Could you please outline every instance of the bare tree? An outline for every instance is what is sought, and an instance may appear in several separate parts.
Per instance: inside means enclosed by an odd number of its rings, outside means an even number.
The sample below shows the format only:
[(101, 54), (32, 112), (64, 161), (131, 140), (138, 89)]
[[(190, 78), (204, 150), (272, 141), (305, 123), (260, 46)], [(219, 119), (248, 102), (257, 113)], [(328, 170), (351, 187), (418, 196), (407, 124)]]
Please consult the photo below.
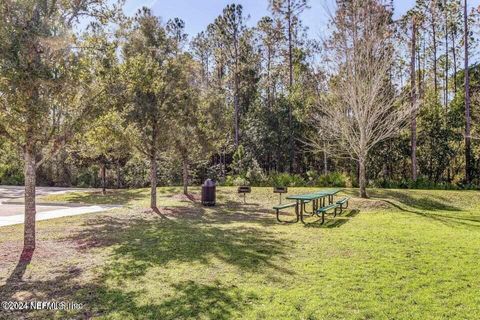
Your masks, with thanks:
[(332, 23), (335, 29), (331, 38), (325, 45), (334, 68), (338, 73), (330, 80), (328, 93), (319, 100), (318, 107), (313, 117), (317, 125), (324, 127), (332, 139), (336, 140), (340, 148), (359, 164), (359, 175), (360, 197), (367, 198), (366, 163), (370, 150), (380, 142), (397, 135), (399, 131), (407, 126), (411, 110), (411, 105), (396, 93), (389, 76), (395, 54), (392, 43), (393, 29), (391, 22), (392, 10), (380, 0), (353, 0), (342, 2), (339, 6)]

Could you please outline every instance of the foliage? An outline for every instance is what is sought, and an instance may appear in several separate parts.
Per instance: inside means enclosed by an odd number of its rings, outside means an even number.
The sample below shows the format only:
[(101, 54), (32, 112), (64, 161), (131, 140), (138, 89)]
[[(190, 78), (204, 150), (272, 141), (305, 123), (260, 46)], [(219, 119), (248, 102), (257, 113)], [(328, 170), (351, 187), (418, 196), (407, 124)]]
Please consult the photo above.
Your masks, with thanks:
[(419, 117), (422, 130), (418, 137), (420, 146), (418, 150), (419, 165), (421, 172), (427, 176), (429, 180), (435, 183), (440, 182), (448, 169), (448, 166), (455, 154), (452, 145), (453, 141), (458, 143), (458, 135), (456, 135), (448, 120), (451, 117), (449, 113), (444, 111), (441, 106), (436, 97), (432, 92), (428, 92), (425, 98)]
[[(0, 136), (17, 145), (5, 148), (0, 163), (3, 183), (22, 183), (24, 148), (29, 134), (37, 165), (38, 184), (98, 186), (102, 164), (106, 167), (106, 182), (109, 187), (133, 187), (172, 183), (197, 184), (211, 177), (228, 184), (235, 180), (255, 185), (272, 183), (273, 172), (297, 176), (306, 182), (285, 179), (287, 183), (306, 185), (359, 185), (359, 173), (365, 171), (365, 184), (376, 185), (387, 182), (411, 188), (411, 131), (404, 129), (407, 122), (388, 124), (388, 117), (401, 109), (410, 91), (410, 70), (411, 50), (416, 51), (416, 91), (418, 98), (417, 130), (418, 176), (439, 185), (463, 185), (465, 178), (465, 98), (463, 60), (463, 4), (458, 0), (431, 6), (428, 1), (418, 0), (406, 15), (393, 24), (388, 1), (341, 1), (334, 14), (328, 39), (322, 43), (309, 35), (301, 15), (309, 9), (309, 2), (302, 0), (270, 0), (269, 13), (256, 23), (247, 23), (249, 8), (236, 4), (229, 5), (198, 35), (186, 36), (185, 22), (178, 18), (162, 19), (143, 7), (133, 18), (121, 15), (121, 3), (109, 7), (104, 1), (55, 2), (49, 12), (45, 1), (6, 2), (0, 9), (2, 21), (19, 22), (1, 24), (0, 32)], [(376, 133), (388, 127), (395, 131), (368, 147), (364, 170), (360, 170), (354, 146), (337, 137), (343, 122), (328, 123), (328, 113), (361, 100), (360, 107), (383, 100), (374, 116), (362, 117), (372, 122), (345, 120), (357, 134), (366, 126)], [(360, 39), (382, 38), (374, 50), (382, 59), (362, 59), (362, 51), (374, 41), (359, 41), (355, 48), (343, 48), (342, 32), (349, 24), (352, 13), (369, 6), (369, 18), (382, 16), (382, 24), (366, 27), (371, 19), (357, 19), (359, 30), (369, 34)], [(471, 65), (469, 71), (471, 81), (473, 174), (472, 186), (480, 184), (479, 135), (479, 65)], [(474, 53), (478, 45), (479, 13), (468, 12), (470, 50)], [(350, 66), (341, 56), (341, 52), (361, 59), (356, 72), (347, 72)], [(76, 17), (86, 15), (90, 23), (87, 29), (75, 29)], [(382, 90), (376, 99), (358, 95), (373, 86)], [(413, 16), (416, 24), (416, 48), (411, 49)], [(35, 62), (29, 54), (31, 44), (39, 48)], [(368, 77), (367, 64), (373, 67), (375, 77)], [(31, 11), (45, 18), (34, 20)], [(318, 173), (333, 172), (325, 176)]]
[(5, 185), (22, 185), (24, 182), (24, 178), (23, 169), (21, 163), (21, 159), (19, 159), (18, 154), (14, 149), (11, 144), (6, 141), (0, 141), (0, 184)]
[(301, 175), (296, 174), (282, 173), (271, 173), (268, 178), (268, 184), (272, 186), (282, 186), (289, 187), (304, 186), (306, 183), (304, 179)]
[(339, 172), (332, 172), (325, 175), (314, 172), (307, 172), (309, 179), (309, 184), (313, 186), (322, 187), (347, 187), (349, 183), (351, 187), (350, 179), (345, 173)]

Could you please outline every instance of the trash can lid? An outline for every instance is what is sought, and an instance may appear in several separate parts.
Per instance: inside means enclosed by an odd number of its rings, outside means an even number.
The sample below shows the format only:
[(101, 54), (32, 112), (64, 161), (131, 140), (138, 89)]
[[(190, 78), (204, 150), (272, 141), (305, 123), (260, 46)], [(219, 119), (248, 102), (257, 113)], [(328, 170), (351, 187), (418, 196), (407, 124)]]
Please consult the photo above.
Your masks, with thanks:
[(216, 185), (214, 181), (211, 179), (207, 179), (206, 181), (205, 179), (204, 186), (212, 187)]

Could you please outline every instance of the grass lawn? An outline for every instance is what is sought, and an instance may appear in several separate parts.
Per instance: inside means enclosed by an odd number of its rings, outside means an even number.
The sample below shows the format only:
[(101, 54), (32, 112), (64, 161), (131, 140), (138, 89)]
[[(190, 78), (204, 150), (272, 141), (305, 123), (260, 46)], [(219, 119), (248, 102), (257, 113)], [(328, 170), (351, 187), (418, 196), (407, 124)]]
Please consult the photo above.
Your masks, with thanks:
[[(149, 203), (147, 189), (113, 192), (106, 196), (80, 193), (52, 196), (42, 200), (91, 203), (122, 204), (126, 207), (107, 212), (38, 222), (38, 247), (30, 264), (26, 267), (18, 262), (21, 250), (23, 226), (0, 227), (0, 300), (52, 300), (82, 303), (82, 310), (63, 312), (46, 311), (10, 313), (0, 311), (0, 318), (10, 319), (18, 317), (45, 319), (55, 318), (146, 319), (473, 319), (480, 319), (480, 192), (456, 191), (370, 190), (371, 200), (354, 199), (345, 214), (320, 225), (316, 223), (287, 225), (276, 223), (272, 207), (278, 200), (269, 188), (254, 188), (245, 205), (234, 188), (218, 188), (218, 206), (207, 209), (198, 204), (199, 188), (191, 188), (197, 201), (178, 195), (181, 188), (159, 188), (159, 202), (162, 216), (143, 210)], [(289, 188), (290, 193), (302, 193), (312, 190), (305, 188)], [(352, 196), (354, 190), (346, 190)]]

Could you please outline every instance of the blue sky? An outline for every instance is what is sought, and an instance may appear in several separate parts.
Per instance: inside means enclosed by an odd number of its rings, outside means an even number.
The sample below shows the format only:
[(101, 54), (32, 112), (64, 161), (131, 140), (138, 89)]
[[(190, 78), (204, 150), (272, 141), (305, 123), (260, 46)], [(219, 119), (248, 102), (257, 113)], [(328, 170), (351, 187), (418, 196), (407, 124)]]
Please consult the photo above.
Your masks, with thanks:
[[(194, 35), (201, 31), (218, 16), (226, 5), (235, 2), (243, 5), (245, 14), (251, 16), (247, 24), (254, 25), (260, 18), (268, 13), (268, 0), (236, 0), (238, 1), (215, 0), (127, 0), (125, 7), (125, 12), (129, 15), (133, 14), (139, 7), (146, 6), (152, 8), (155, 14), (162, 17), (165, 22), (170, 18), (177, 17), (182, 18), (186, 23), (186, 32), (190, 35)], [(334, 0), (310, 0), (309, 4), (311, 8), (301, 15), (305, 25), (309, 27), (309, 32), (311, 36), (321, 35), (324, 33), (330, 12), (334, 12)], [(395, 8), (395, 15), (400, 16), (413, 6), (415, 0), (394, 0)], [(478, 3), (479, 0), (471, 0)]]

